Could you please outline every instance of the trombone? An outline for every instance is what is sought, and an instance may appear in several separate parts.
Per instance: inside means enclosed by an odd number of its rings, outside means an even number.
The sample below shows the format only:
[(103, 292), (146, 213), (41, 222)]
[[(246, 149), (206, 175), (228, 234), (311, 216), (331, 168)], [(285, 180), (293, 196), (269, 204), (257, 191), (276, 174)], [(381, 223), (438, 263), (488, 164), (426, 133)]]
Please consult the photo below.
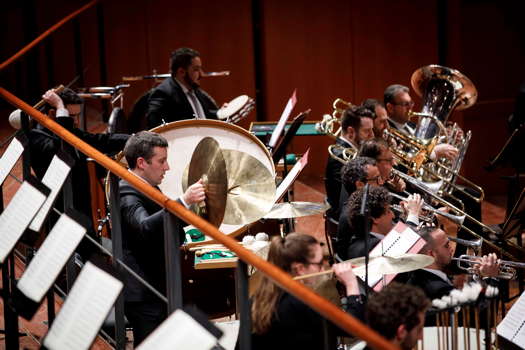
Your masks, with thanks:
[[(488, 231), (494, 234), (498, 234), (496, 231), (468, 214), (463, 210), (461, 210), (448, 201), (442, 198), (431, 190), (429, 187), (417, 179), (403, 173), (395, 169), (392, 169), (393, 174), (402, 178), (405, 182), (409, 183), (441, 204), (448, 207), (457, 213), (458, 217), (463, 217), (476, 224)], [(499, 252), (501, 256), (502, 254), (514, 260), (518, 261), (522, 260), (507, 252), (497, 245), (485, 239), (480, 235), (462, 224), (461, 227), (478, 239), (480, 239), (492, 248)], [(506, 243), (524, 253), (525, 249), (511, 242)]]
[[(508, 279), (513, 279), (516, 275), (516, 269), (518, 268), (525, 269), (525, 263), (516, 262), (512, 261), (499, 260), (500, 272), (497, 278)], [(457, 265), (460, 269), (468, 271), (470, 273), (474, 273), (474, 265), (480, 264), (480, 257), (476, 256), (462, 255), (458, 258), (453, 257), (452, 260), (457, 261)], [(464, 262), (467, 266), (462, 265)]]

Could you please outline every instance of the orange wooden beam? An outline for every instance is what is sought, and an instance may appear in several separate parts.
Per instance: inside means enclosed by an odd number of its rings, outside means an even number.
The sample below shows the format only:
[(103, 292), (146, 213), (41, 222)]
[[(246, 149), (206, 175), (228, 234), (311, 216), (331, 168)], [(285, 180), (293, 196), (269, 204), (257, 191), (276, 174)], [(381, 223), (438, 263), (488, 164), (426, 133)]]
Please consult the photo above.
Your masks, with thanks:
[(99, 0), (94, 0), (89, 3), (65, 17), (47, 30), (27, 45), (20, 50), (15, 54), (0, 65), (0, 71), (15, 61), (27, 52), (60, 27), (67, 22), (81, 13), (95, 5)]

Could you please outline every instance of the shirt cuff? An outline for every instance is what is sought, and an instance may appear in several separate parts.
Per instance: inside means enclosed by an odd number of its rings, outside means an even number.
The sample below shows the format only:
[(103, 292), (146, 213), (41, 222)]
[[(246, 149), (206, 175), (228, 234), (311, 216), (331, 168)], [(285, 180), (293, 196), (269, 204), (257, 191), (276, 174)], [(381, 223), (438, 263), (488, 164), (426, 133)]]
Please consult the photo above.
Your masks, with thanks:
[(406, 221), (407, 222), (413, 223), (416, 226), (420, 225), (419, 224), (419, 219), (418, 215), (410, 214), (408, 214)]
[(60, 108), (56, 110), (56, 116), (57, 118), (62, 117), (69, 117), (69, 111), (65, 108)]
[(179, 198), (182, 204), (183, 204), (186, 209), (190, 209), (190, 207), (184, 200), (182, 196)]

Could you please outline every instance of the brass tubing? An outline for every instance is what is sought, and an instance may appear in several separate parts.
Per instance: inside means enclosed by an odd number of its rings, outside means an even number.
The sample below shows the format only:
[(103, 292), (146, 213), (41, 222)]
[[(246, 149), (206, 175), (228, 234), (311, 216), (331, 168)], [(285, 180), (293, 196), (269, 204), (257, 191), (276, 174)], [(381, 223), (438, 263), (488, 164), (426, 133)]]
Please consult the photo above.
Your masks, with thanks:
[(242, 260), (260, 270), (282, 288), (302, 301), (341, 328), (357, 337), (366, 341), (375, 349), (399, 349), (397, 347), (353, 317), (346, 313), (326, 299), (320, 296), (301, 283), (293, 280), (290, 275), (274, 265), (264, 260), (239, 244), (235, 239), (224, 234), (211, 224), (187, 209), (176, 201), (171, 199), (130, 172), (119, 164), (80, 139), (45, 115), (34, 109), (26, 103), (0, 86), (0, 95), (8, 101), (28, 114), (45, 127), (116, 175), (124, 179), (135, 188), (163, 207), (183, 220), (193, 225), (207, 235), (226, 246)]

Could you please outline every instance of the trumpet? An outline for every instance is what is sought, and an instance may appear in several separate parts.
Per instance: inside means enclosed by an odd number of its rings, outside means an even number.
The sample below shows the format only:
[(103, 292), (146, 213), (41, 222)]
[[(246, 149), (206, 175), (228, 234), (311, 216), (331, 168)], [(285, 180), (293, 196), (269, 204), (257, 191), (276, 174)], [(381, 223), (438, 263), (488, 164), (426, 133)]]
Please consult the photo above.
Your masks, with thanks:
[[(512, 279), (516, 277), (516, 268), (525, 269), (525, 263), (516, 262), (512, 261), (499, 260), (500, 271), (497, 278), (508, 279)], [(480, 257), (476, 256), (462, 255), (458, 258), (453, 257), (452, 260), (457, 261), (457, 264), (460, 269), (468, 271), (470, 273), (475, 273), (474, 265), (480, 264)], [(462, 264), (463, 262), (466, 266)]]

